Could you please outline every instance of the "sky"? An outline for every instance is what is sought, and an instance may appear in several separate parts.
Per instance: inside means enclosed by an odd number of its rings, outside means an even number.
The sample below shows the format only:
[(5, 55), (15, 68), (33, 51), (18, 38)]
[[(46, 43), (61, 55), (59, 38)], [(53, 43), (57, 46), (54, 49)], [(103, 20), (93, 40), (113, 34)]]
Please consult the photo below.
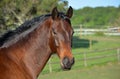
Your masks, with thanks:
[(67, 0), (69, 4), (70, 7), (71, 5), (74, 9), (78, 9), (83, 8), (87, 6), (91, 7), (95, 8), (93, 7), (98, 7), (103, 6), (104, 7), (109, 6), (113, 6), (118, 7), (120, 4), (120, 0)]

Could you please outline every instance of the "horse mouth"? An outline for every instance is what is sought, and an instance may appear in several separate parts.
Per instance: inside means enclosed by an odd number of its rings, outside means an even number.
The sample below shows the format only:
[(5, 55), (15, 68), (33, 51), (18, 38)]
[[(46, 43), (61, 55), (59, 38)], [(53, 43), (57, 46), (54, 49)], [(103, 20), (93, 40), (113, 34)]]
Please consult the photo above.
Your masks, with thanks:
[(61, 66), (62, 70), (66, 71), (71, 70), (71, 67), (67, 67), (63, 66), (62, 67)]

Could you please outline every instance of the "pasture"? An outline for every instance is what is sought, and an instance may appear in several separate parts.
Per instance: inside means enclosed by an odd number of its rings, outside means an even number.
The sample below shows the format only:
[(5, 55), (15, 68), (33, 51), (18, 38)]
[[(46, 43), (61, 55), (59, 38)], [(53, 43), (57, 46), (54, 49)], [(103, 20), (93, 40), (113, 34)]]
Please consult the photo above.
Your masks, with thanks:
[[(79, 38), (79, 36), (74, 36), (73, 41), (73, 45), (72, 50), (75, 57), (76, 61), (72, 69), (73, 70), (79, 69), (77, 70), (87, 67), (91, 67), (95, 65), (101, 65), (105, 64), (109, 62), (118, 62), (117, 53), (117, 49), (115, 48), (120, 48), (120, 37), (118, 36), (98, 36), (92, 35), (94, 36), (82, 36), (82, 38)], [(58, 57), (55, 55), (53, 55), (48, 63), (44, 69), (41, 74), (44, 75), (42, 74), (47, 74), (51, 72), (53, 73), (57, 72), (61, 72), (62, 74), (61, 70), (62, 71), (60, 66)], [(84, 53), (86, 53), (86, 62), (84, 59), (84, 55), (85, 57)]]
[(120, 73), (119, 75), (120, 71), (120, 64), (114, 63), (107, 63), (109, 64), (98, 66), (96, 66), (96, 65), (92, 67), (88, 68), (76, 69), (78, 70), (65, 71), (56, 73), (52, 73), (43, 75), (40, 75), (38, 79), (97, 79), (95, 78), (100, 79), (120, 79)]

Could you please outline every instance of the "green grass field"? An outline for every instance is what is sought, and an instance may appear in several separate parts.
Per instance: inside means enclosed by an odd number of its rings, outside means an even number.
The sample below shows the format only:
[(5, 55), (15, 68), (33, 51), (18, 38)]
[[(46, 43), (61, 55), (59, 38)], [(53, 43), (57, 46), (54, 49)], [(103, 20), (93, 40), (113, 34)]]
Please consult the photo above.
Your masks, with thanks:
[(109, 63), (107, 64), (99, 66), (97, 65), (87, 68), (83, 68), (81, 69), (66, 71), (60, 72), (54, 73), (56, 72), (53, 73), (41, 75), (43, 74), (41, 74), (38, 79), (120, 79), (120, 64), (116, 63)]
[[(113, 36), (115, 37), (111, 36), (84, 36), (81, 38), (78, 37), (80, 36), (74, 36), (73, 41), (73, 46), (72, 50), (75, 58), (76, 60), (75, 64), (72, 69), (72, 70), (84, 68), (85, 67), (83, 59), (84, 57), (84, 52), (86, 52), (86, 56), (89, 60), (88, 59), (86, 63), (87, 63), (87, 67), (91, 67), (95, 65), (101, 65), (105, 64), (109, 62), (116, 62), (117, 60), (117, 50), (115, 49), (116, 50), (102, 51), (98, 51), (101, 50), (106, 49), (117, 48), (119, 47), (120, 49), (120, 39), (119, 35), (118, 37)], [(52, 70), (53, 73), (62, 71), (59, 63), (59, 58), (57, 56), (53, 56), (51, 59), (51, 62), (55, 64), (51, 64)], [(48, 63), (44, 69), (41, 74), (48, 74), (49, 72), (49, 66)], [(109, 57), (101, 58), (97, 59), (96, 57), (102, 56), (106, 56), (104, 55), (112, 55)], [(95, 59), (91, 59), (91, 60), (88, 58), (93, 58)]]

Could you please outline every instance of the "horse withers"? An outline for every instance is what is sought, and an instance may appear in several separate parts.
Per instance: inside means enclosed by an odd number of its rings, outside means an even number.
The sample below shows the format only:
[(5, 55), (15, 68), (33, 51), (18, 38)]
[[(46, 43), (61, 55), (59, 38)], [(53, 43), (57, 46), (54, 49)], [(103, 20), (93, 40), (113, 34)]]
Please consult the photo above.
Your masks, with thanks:
[(27, 21), (24, 23), (19, 27), (14, 30), (9, 31), (0, 37), (0, 79), (37, 79), (37, 78), (39, 74), (42, 70), (50, 57), (53, 53), (55, 53), (59, 56), (62, 69), (65, 70), (70, 70), (72, 66), (74, 63), (74, 58), (71, 51), (71, 45), (72, 47), (71, 41), (72, 43), (73, 27), (72, 29), (70, 18), (72, 17), (73, 11), (72, 7), (69, 7), (69, 8), (66, 14), (65, 14), (62, 12), (58, 12), (57, 8), (54, 8), (50, 14), (43, 15), (32, 19), (32, 20)]

